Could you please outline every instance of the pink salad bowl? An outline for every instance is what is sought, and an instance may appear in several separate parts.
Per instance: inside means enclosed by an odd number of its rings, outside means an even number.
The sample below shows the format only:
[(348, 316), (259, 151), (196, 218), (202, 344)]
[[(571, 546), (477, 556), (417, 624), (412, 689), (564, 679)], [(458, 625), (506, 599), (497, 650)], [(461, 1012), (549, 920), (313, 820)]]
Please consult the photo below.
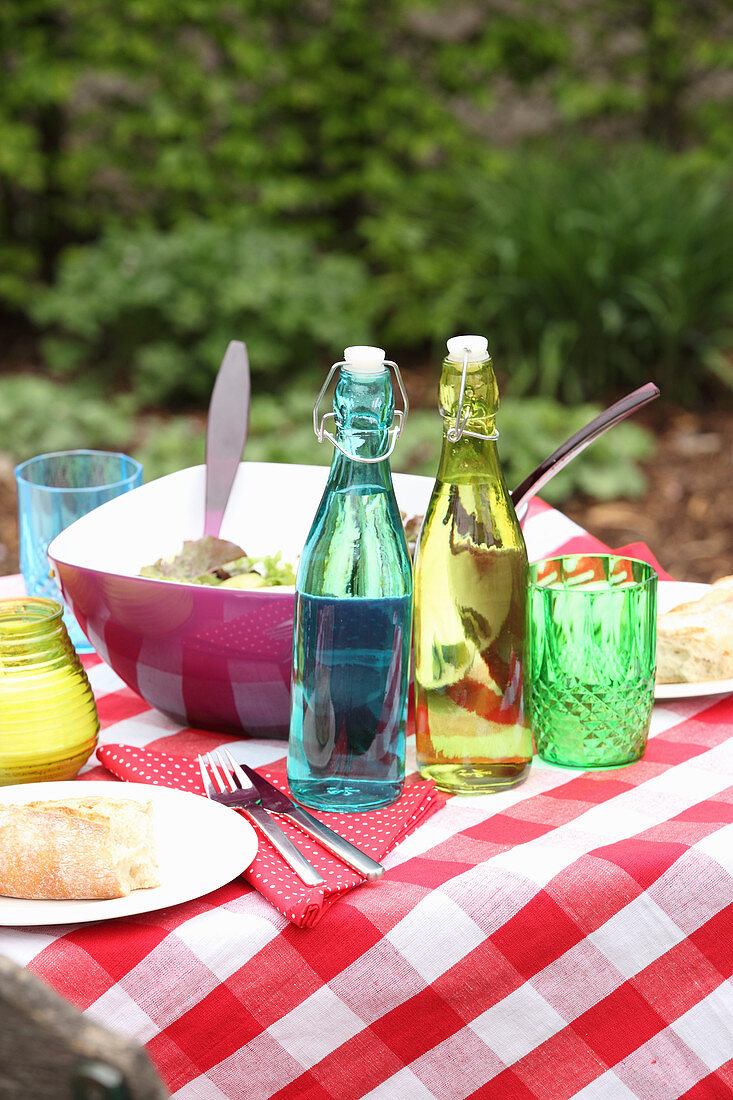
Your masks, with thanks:
[[(266, 737), (288, 736), (294, 590), (283, 588), (241, 590), (178, 583), (139, 577), (140, 567), (178, 552), (184, 540), (201, 537), (204, 524), (204, 466), (196, 466), (160, 478), (107, 503), (72, 524), (52, 541), (48, 553), (63, 593), (91, 643), (111, 668), (152, 706), (187, 726)], [(284, 561), (297, 562), (329, 473), (326, 467), (244, 462), (240, 465), (220, 533), (254, 556), (281, 552)], [(399, 505), (407, 514), (423, 514), (433, 485), (433, 478), (394, 474), (394, 484)]]

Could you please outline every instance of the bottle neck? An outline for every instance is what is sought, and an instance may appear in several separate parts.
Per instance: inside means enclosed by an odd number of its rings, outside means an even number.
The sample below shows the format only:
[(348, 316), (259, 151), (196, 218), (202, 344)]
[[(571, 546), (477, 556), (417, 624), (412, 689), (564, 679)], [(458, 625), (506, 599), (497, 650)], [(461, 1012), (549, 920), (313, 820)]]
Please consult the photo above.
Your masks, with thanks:
[(335, 448), (328, 480), (328, 488), (333, 491), (352, 487), (367, 486), (375, 486), (387, 489), (391, 488), (391, 471), (388, 459), (373, 463), (365, 463), (346, 456)]
[(342, 368), (334, 397), (335, 437), (342, 451), (335, 447), (329, 481), (332, 488), (353, 485), (380, 484), (386, 487), (391, 484), (389, 460), (372, 461), (389, 450), (389, 430), (394, 416), (394, 397), (389, 370), (371, 374), (356, 374)]
[[(444, 360), (439, 389), (439, 409), (443, 423), (443, 440), (438, 473), (440, 480), (465, 479), (477, 475), (500, 478), (501, 472), (495, 438), (498, 401), (498, 388), (490, 357), (467, 363), (464, 380), (463, 362), (455, 362), (449, 359)], [(464, 429), (457, 441), (450, 438), (456, 429), (460, 432)]]
[(470, 480), (478, 477), (499, 480), (502, 476), (496, 441), (478, 440), (464, 435), (456, 442), (451, 441), (446, 433), (453, 428), (454, 422), (444, 424), (443, 439), (437, 474), (438, 479), (442, 481), (457, 481)]

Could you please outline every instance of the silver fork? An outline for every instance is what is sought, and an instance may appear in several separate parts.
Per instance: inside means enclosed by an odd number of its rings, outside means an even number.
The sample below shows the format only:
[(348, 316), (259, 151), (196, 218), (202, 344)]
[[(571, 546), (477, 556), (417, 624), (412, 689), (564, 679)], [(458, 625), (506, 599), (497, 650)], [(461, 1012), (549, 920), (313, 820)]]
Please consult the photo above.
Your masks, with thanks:
[(218, 751), (197, 757), (207, 797), (241, 810), (262, 832), (303, 882), (308, 885), (321, 885), (325, 880), (272, 819), (262, 805), (259, 794), (248, 779), (248, 787), (241, 788), (232, 777), (222, 756)]

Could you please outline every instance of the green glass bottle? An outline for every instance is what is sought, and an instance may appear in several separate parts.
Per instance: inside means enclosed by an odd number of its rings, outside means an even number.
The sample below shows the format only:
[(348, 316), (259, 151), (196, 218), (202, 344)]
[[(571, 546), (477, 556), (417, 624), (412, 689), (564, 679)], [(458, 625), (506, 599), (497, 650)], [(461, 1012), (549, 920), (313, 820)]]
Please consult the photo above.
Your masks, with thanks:
[(438, 472), (418, 543), (415, 562), (415, 665), (417, 761), (420, 771), (442, 789), (459, 794), (483, 794), (515, 786), (526, 778), (532, 759), (532, 734), (524, 709), (523, 681), (528, 563), (523, 535), (501, 470), (496, 444), (495, 418), (498, 405), (498, 387), (484, 337), (460, 336), (449, 339), (440, 382), (440, 412), (443, 419), (443, 443)]

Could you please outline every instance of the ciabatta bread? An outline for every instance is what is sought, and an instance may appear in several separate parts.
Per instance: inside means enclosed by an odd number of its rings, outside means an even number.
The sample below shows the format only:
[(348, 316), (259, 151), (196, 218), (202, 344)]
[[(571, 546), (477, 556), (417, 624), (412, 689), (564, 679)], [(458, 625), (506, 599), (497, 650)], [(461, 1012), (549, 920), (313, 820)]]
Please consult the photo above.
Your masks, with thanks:
[(52, 900), (126, 897), (132, 890), (160, 885), (152, 828), (152, 805), (126, 799), (89, 796), (61, 800), (0, 806), (0, 894), (18, 898)]
[(657, 679), (658, 683), (700, 682), (718, 680), (733, 677), (733, 575), (717, 580), (700, 599), (682, 604), (659, 616), (657, 622)]

